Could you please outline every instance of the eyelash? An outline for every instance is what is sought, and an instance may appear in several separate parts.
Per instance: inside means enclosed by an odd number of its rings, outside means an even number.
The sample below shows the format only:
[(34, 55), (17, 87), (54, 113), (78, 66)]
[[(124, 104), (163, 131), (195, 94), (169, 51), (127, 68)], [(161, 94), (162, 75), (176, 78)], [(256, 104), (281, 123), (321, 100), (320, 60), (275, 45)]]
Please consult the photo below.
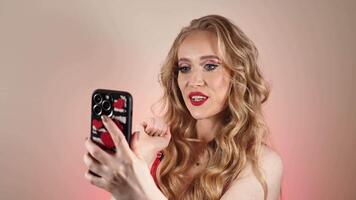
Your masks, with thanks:
[[(219, 65), (213, 64), (207, 64), (203, 67), (207, 70), (205, 71), (212, 71), (216, 69)], [(187, 66), (180, 66), (179, 68), (178, 66), (178, 71), (182, 73), (188, 73), (186, 71), (184, 72), (183, 70), (191, 67)], [(214, 66), (214, 68), (212, 69), (206, 69), (205, 66)]]

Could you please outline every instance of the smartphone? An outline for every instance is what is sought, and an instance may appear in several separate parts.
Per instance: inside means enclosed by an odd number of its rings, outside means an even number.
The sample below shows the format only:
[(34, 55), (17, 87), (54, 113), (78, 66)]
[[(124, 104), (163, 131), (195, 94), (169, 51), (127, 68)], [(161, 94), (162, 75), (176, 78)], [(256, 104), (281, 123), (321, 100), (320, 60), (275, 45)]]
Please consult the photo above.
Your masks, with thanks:
[(117, 152), (115, 146), (109, 132), (106, 129), (101, 119), (101, 115), (105, 115), (112, 119), (114, 122), (124, 135), (126, 140), (130, 144), (131, 135), (132, 127), (132, 119), (133, 101), (132, 97), (130, 93), (125, 91), (119, 91), (103, 89), (97, 89), (92, 93), (91, 104), (91, 131), (90, 138), (98, 145), (107, 152), (113, 153)]

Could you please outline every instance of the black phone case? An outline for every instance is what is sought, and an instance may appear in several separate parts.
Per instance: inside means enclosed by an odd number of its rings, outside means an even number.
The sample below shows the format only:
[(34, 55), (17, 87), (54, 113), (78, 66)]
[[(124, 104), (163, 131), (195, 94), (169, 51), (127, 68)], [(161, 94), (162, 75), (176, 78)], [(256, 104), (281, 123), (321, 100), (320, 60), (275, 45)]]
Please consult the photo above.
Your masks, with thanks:
[(92, 94), (91, 117), (91, 139), (102, 148), (107, 151), (114, 153), (116, 152), (115, 146), (109, 132), (106, 129), (101, 119), (101, 115), (105, 115), (111, 118), (122, 132), (124, 134), (127, 141), (130, 144), (132, 125), (132, 114), (133, 100), (131, 94), (125, 91), (120, 91), (101, 89), (96, 89)]

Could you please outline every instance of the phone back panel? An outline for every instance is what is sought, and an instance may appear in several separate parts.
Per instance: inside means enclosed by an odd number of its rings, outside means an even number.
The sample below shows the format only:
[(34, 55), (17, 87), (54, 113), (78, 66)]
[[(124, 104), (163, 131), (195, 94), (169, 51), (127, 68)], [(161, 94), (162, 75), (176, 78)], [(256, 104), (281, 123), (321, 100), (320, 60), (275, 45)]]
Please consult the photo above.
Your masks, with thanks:
[(98, 89), (93, 92), (92, 96), (91, 111), (91, 139), (105, 150), (112, 152), (116, 152), (114, 144), (109, 132), (106, 129), (101, 119), (101, 115), (105, 115), (111, 118), (124, 135), (129, 144), (130, 141), (132, 125), (132, 110), (133, 102), (131, 94), (125, 91), (118, 91), (102, 89)]

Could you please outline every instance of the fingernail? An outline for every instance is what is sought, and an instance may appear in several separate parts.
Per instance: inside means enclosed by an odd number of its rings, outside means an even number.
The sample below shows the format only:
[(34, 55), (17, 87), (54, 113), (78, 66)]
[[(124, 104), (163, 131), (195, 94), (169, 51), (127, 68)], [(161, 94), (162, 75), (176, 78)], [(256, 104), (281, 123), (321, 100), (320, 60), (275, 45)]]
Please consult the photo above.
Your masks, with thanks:
[(106, 115), (101, 115), (101, 119), (105, 122), (109, 121), (108, 120)]

